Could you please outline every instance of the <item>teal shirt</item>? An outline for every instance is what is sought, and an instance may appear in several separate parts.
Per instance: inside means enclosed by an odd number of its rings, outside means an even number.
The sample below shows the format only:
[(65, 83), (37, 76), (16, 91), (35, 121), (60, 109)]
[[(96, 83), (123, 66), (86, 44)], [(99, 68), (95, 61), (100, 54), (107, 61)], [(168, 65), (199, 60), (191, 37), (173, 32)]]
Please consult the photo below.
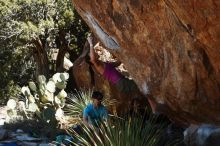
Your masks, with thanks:
[(91, 104), (88, 104), (86, 108), (84, 109), (83, 113), (83, 117), (88, 119), (88, 123), (94, 125), (94, 126), (100, 123), (101, 121), (106, 120), (107, 120), (108, 114), (107, 109), (101, 104), (98, 108), (94, 108), (93, 104), (89, 103)]

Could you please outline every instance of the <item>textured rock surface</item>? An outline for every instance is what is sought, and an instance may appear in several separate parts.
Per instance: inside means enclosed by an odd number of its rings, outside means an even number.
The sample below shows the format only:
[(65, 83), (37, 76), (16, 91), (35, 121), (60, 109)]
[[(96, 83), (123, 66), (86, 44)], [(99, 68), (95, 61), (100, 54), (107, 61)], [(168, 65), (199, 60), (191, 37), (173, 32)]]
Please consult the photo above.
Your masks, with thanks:
[(121, 60), (144, 94), (152, 94), (158, 102), (170, 106), (169, 113), (174, 117), (186, 122), (195, 123), (211, 123), (220, 124), (220, 94), (220, 52), (219, 48), (220, 44), (220, 0), (198, 0), (194, 1), (176, 0), (104, 0), (72, 0), (77, 10), (96, 35), (102, 42), (107, 47)]
[(192, 125), (184, 131), (184, 141), (187, 146), (219, 146), (220, 144), (220, 128), (219, 126), (209, 125), (204, 124), (199, 126), (197, 125)]

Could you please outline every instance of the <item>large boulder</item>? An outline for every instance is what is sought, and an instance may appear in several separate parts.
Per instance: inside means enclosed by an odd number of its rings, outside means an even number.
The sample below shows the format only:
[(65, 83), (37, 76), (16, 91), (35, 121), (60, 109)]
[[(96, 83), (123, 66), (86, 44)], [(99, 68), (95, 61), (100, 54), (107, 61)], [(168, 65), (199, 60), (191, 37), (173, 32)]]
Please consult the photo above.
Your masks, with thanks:
[(192, 125), (184, 131), (184, 141), (187, 146), (219, 146), (220, 144), (220, 127), (218, 126), (206, 124), (201, 124), (203, 125)]
[(188, 123), (211, 123), (220, 124), (220, 52), (219, 48), (220, 44), (220, 1), (216, 0), (199, 0), (195, 1), (175, 0), (88, 0), (72, 0), (75, 8), (86, 22), (94, 33), (113, 54), (123, 62), (129, 73), (135, 81), (144, 95), (152, 94), (155, 99), (158, 103), (166, 105), (169, 109), (165, 112), (175, 118)]

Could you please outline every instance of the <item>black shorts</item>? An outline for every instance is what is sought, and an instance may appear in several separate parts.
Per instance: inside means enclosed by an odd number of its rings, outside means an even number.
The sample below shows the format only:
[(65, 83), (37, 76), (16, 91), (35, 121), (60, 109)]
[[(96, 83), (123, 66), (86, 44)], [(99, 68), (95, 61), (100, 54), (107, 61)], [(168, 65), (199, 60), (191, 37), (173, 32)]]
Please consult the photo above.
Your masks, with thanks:
[(115, 84), (117, 88), (120, 92), (126, 93), (138, 91), (138, 88), (134, 81), (127, 78), (123, 78), (121, 79)]

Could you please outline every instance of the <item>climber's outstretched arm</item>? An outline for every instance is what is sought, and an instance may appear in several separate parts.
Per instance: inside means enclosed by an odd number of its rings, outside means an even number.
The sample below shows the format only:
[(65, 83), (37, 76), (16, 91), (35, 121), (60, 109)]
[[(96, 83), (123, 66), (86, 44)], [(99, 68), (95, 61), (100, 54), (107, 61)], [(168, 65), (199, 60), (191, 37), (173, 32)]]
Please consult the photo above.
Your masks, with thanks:
[(95, 52), (94, 49), (92, 41), (92, 37), (91, 36), (86, 39), (88, 40), (90, 47), (90, 54), (89, 52), (90, 57), (90, 61), (93, 65), (97, 71), (98, 72), (101, 74), (105, 73), (104, 72), (104, 63), (98, 60)]

